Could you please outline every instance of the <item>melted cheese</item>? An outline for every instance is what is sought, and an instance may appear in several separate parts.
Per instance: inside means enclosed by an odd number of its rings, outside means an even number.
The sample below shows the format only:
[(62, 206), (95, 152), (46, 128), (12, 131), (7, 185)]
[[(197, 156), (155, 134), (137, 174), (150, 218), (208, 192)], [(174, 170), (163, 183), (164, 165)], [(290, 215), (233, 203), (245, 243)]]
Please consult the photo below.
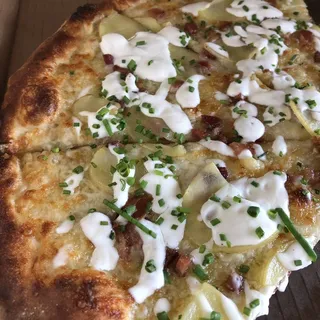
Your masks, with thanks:
[(91, 241), (95, 248), (91, 257), (90, 262), (90, 266), (96, 270), (107, 271), (113, 270), (116, 267), (119, 257), (117, 250), (114, 247), (115, 240), (110, 236), (113, 231), (111, 222), (108, 216), (102, 213), (98, 212), (94, 212), (89, 214), (80, 220), (80, 225), (86, 237)]
[(177, 91), (176, 94), (176, 98), (179, 104), (184, 108), (193, 108), (197, 107), (200, 102), (199, 86), (199, 82), (204, 79), (205, 79), (205, 77), (201, 75), (193, 75), (187, 79)]
[(103, 54), (111, 54), (114, 58), (114, 64), (124, 68), (127, 68), (131, 61), (133, 60), (131, 69), (134, 69), (135, 74), (141, 78), (161, 82), (169, 78), (176, 76), (176, 71), (171, 60), (169, 48), (169, 41), (164, 37), (160, 35), (147, 32), (139, 32), (133, 37), (129, 41), (120, 34), (111, 33), (103, 36), (100, 45)]
[[(153, 223), (142, 218), (141, 222), (148, 228), (157, 234), (156, 238), (154, 238), (137, 228), (136, 229), (140, 236), (143, 242), (143, 247), (144, 259), (138, 283), (134, 286), (129, 289), (130, 294), (131, 294), (137, 303), (141, 303), (147, 298), (153, 294), (157, 290), (164, 286), (164, 277), (163, 272), (165, 257), (165, 245), (161, 231), (159, 227)], [(146, 269), (146, 263), (151, 260), (152, 260), (156, 269), (156, 270), (150, 273)]]

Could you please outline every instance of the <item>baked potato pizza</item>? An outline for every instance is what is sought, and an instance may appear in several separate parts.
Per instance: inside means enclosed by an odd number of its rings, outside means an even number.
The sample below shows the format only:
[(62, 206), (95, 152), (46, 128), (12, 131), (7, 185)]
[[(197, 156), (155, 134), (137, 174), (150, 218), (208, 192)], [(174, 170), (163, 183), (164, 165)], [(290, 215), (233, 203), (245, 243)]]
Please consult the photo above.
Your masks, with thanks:
[(40, 46), (20, 70), (11, 77), (0, 115), (0, 231), (0, 289), (1, 315), (2, 319), (115, 319), (252, 320), (268, 313), (270, 297), (278, 290), (284, 292), (291, 272), (304, 268), (317, 260), (317, 254), (313, 248), (320, 238), (319, 200), (320, 196), (320, 29), (312, 22), (304, 2), (299, 0), (219, 0), (197, 2), (185, 0), (165, 1), (116, 0), (80, 7), (60, 29)]

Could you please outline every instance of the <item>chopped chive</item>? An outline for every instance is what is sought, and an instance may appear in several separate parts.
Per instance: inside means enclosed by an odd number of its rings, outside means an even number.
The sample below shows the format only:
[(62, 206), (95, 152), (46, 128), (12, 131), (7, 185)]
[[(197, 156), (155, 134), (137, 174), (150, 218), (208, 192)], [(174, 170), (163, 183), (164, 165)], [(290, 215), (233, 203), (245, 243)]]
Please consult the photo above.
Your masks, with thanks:
[(106, 119), (105, 119), (102, 121), (107, 132), (110, 137), (113, 133), (111, 126), (108, 120)]
[(171, 284), (171, 282), (170, 275), (168, 271), (164, 270), (163, 272), (165, 283), (166, 284)]
[(63, 190), (63, 194), (70, 195), (71, 193), (71, 191), (69, 190)]
[(156, 196), (160, 196), (161, 192), (161, 186), (162, 185), (158, 184), (156, 186)]
[(213, 311), (212, 311), (210, 315), (210, 320), (221, 320), (221, 314), (219, 312)]
[(204, 281), (208, 280), (208, 276), (204, 269), (200, 266), (202, 265), (196, 264), (194, 268), (193, 267), (193, 272), (197, 277), (200, 281)]
[(202, 265), (205, 266), (206, 266), (213, 263), (214, 261), (214, 257), (212, 253), (209, 253), (205, 255), (203, 261)]
[(302, 265), (302, 261), (300, 260), (294, 260), (295, 267), (296, 266), (301, 266)]
[(233, 199), (233, 201), (237, 203), (241, 203), (241, 198), (237, 196), (234, 196)]
[(227, 201), (223, 201), (221, 205), (224, 209), (227, 209), (231, 207), (231, 204)]
[(163, 217), (159, 217), (155, 222), (155, 224), (160, 225), (164, 222), (164, 218)]
[(219, 224), (220, 222), (221, 224), (221, 220), (217, 218), (214, 219), (210, 221), (210, 222), (212, 226), (215, 226)]
[(100, 221), (100, 225), (101, 225), (105, 226), (109, 224), (108, 221)]
[(204, 253), (206, 249), (206, 245), (202, 244), (199, 248), (199, 253), (203, 254)]
[(210, 197), (210, 201), (211, 200), (215, 202), (220, 202), (221, 199), (215, 195), (214, 195)]
[(183, 195), (182, 194), (178, 194), (175, 196), (179, 199), (182, 199), (183, 197)]
[(78, 122), (74, 122), (73, 125), (73, 127), (80, 127), (80, 123)]
[(260, 305), (260, 300), (258, 299), (254, 299), (256, 300), (251, 301), (249, 305), (251, 309), (255, 308)]
[(142, 180), (141, 182), (140, 180), (140, 185), (142, 189), (145, 189), (148, 183), (148, 181)]
[(157, 320), (170, 320), (168, 315), (166, 311), (161, 311), (163, 312), (157, 313), (156, 317), (157, 315)]
[(61, 182), (63, 183), (59, 183), (59, 187), (65, 188), (69, 186), (68, 185), (66, 182)]
[(219, 234), (220, 240), (223, 241), (227, 241), (227, 238), (225, 234)]
[(159, 201), (158, 199), (158, 203), (160, 207), (162, 207), (166, 204), (165, 203), (164, 199), (160, 199)]
[(93, 168), (97, 168), (98, 166), (93, 162), (91, 162), (91, 164)]
[(133, 186), (135, 182), (135, 178), (133, 177), (128, 177), (126, 183), (127, 181), (127, 183), (129, 186)]
[(113, 240), (115, 239), (115, 235), (114, 231), (111, 231), (109, 237), (112, 241)]
[(256, 218), (260, 212), (260, 208), (255, 206), (250, 206), (247, 210), (247, 212), (251, 217)]
[(193, 93), (195, 89), (193, 86), (189, 86), (188, 88), (189, 92)]
[(157, 237), (157, 234), (148, 228), (144, 225), (138, 220), (129, 215), (124, 211), (123, 211), (110, 201), (106, 199), (103, 202), (104, 204), (124, 218), (136, 226), (141, 230), (152, 237), (155, 238)]
[(277, 215), (277, 211), (272, 209), (271, 210), (267, 210), (269, 211), (267, 212), (269, 217), (271, 220), (275, 220)]
[(130, 59), (129, 65), (128, 63), (127, 67), (131, 72), (134, 72), (135, 71), (137, 66), (136, 62), (132, 59), (131, 61)]
[(152, 272), (156, 271), (155, 261), (152, 259), (148, 261), (147, 262), (145, 266), (145, 270), (149, 273), (154, 273)]
[(152, 60), (148, 61), (148, 66), (150, 66), (154, 61), (155, 60)]
[(277, 170), (273, 171), (274, 176), (275, 175), (277, 175), (281, 176), (282, 174), (282, 172)]
[(88, 213), (92, 213), (97, 211), (96, 208), (90, 208), (88, 211)]
[(276, 208), (276, 210), (284, 224), (294, 237), (300, 244), (309, 256), (314, 263), (317, 259), (317, 255), (315, 251), (312, 248), (304, 237), (298, 232), (290, 219), (287, 215), (282, 208)]
[(136, 46), (146, 45), (146, 41), (138, 41), (137, 43), (136, 41)]
[(85, 169), (81, 166), (77, 166), (77, 167), (73, 169), (73, 172), (77, 174), (79, 174), (83, 172), (84, 170)]
[(238, 269), (240, 273), (247, 273), (250, 269), (251, 268), (247, 265), (244, 264), (240, 265)]
[(259, 183), (255, 181), (253, 181), (252, 180), (251, 185), (257, 188), (258, 186), (259, 188)]
[(171, 227), (172, 230), (176, 230), (178, 227), (179, 226), (175, 224), (174, 223)]
[(98, 138), (99, 137), (99, 133), (97, 132), (96, 132), (92, 134), (93, 139), (94, 138)]
[(59, 153), (60, 152), (60, 148), (59, 147), (55, 147), (51, 149), (51, 152), (54, 153)]
[(168, 84), (174, 84), (176, 80), (176, 78), (174, 77), (170, 78), (168, 78)]
[(317, 104), (315, 100), (307, 100), (305, 101), (307, 105), (308, 103), (309, 108), (312, 109), (316, 107), (317, 105)]
[(245, 316), (250, 316), (251, 310), (250, 308), (246, 307), (244, 307), (243, 312), (243, 314), (247, 315)]
[(159, 176), (163, 176), (164, 175), (162, 171), (158, 170), (154, 170), (154, 173)]
[(259, 239), (263, 238), (265, 234), (264, 230), (260, 227), (258, 227), (255, 231), (256, 235), (260, 238)]
[(74, 215), (70, 215), (69, 218), (70, 221), (75, 221), (75, 216)]

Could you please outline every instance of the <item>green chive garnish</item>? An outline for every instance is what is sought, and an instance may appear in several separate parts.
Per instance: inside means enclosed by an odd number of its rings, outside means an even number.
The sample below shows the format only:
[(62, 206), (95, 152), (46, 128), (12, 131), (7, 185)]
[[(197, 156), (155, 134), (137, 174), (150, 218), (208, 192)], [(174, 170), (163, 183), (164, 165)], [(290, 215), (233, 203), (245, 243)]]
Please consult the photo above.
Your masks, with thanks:
[(149, 273), (153, 273), (152, 272), (156, 271), (155, 261), (152, 259), (148, 261), (147, 262), (145, 266), (145, 270)]
[(77, 174), (79, 174), (83, 172), (84, 170), (85, 169), (81, 166), (77, 166), (77, 167), (73, 169), (73, 172)]
[(252, 217), (256, 218), (260, 212), (260, 208), (255, 206), (251, 206), (247, 209), (247, 213)]
[(208, 280), (209, 277), (208, 276), (204, 269), (200, 266), (202, 265), (197, 264), (193, 269), (193, 273), (197, 276), (200, 281), (204, 281)]

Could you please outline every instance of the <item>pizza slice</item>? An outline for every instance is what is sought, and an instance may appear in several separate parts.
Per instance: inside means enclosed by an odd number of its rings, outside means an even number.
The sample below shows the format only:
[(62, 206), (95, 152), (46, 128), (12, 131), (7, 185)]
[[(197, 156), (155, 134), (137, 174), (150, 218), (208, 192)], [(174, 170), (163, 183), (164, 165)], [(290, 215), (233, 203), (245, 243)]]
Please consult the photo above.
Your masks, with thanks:
[[(58, 32), (43, 44), (20, 70), (10, 80), (7, 94), (1, 113), (1, 141), (9, 152), (58, 148), (63, 149), (77, 146), (115, 141), (147, 143), (196, 141), (209, 138), (226, 142), (254, 142), (263, 139), (271, 142), (280, 134), (286, 139), (305, 140), (318, 135), (318, 94), (317, 47), (319, 33), (316, 26), (312, 24), (305, 7), (302, 3), (287, 5), (277, 3), (278, 8), (267, 4), (266, 14), (253, 18), (234, 2), (220, 0), (207, 3), (158, 2), (155, 8), (152, 2), (119, 7), (118, 3), (82, 7), (61, 28)], [(300, 97), (300, 102), (295, 109), (295, 101)], [(115, 9), (125, 10), (119, 14)]]
[(96, 148), (84, 147), (57, 153), (47, 151), (1, 157), (1, 207), (2, 213), (1, 236), (1, 296), (7, 319), (34, 317), (34, 312), (41, 314), (40, 318), (120, 319), (166, 317), (172, 319), (197, 319), (214, 315), (231, 319), (252, 319), (267, 312), (269, 298), (278, 289), (283, 287), (290, 272), (309, 265), (316, 257), (312, 247), (319, 238), (319, 226), (317, 210), (319, 175), (319, 154), (311, 142), (291, 142), (287, 144), (288, 153), (282, 157), (275, 153), (272, 142), (263, 145), (266, 155), (260, 159), (237, 159), (232, 148), (224, 145), (229, 154), (211, 151), (213, 140), (209, 144), (191, 143), (183, 145), (135, 144), (101, 146)]

